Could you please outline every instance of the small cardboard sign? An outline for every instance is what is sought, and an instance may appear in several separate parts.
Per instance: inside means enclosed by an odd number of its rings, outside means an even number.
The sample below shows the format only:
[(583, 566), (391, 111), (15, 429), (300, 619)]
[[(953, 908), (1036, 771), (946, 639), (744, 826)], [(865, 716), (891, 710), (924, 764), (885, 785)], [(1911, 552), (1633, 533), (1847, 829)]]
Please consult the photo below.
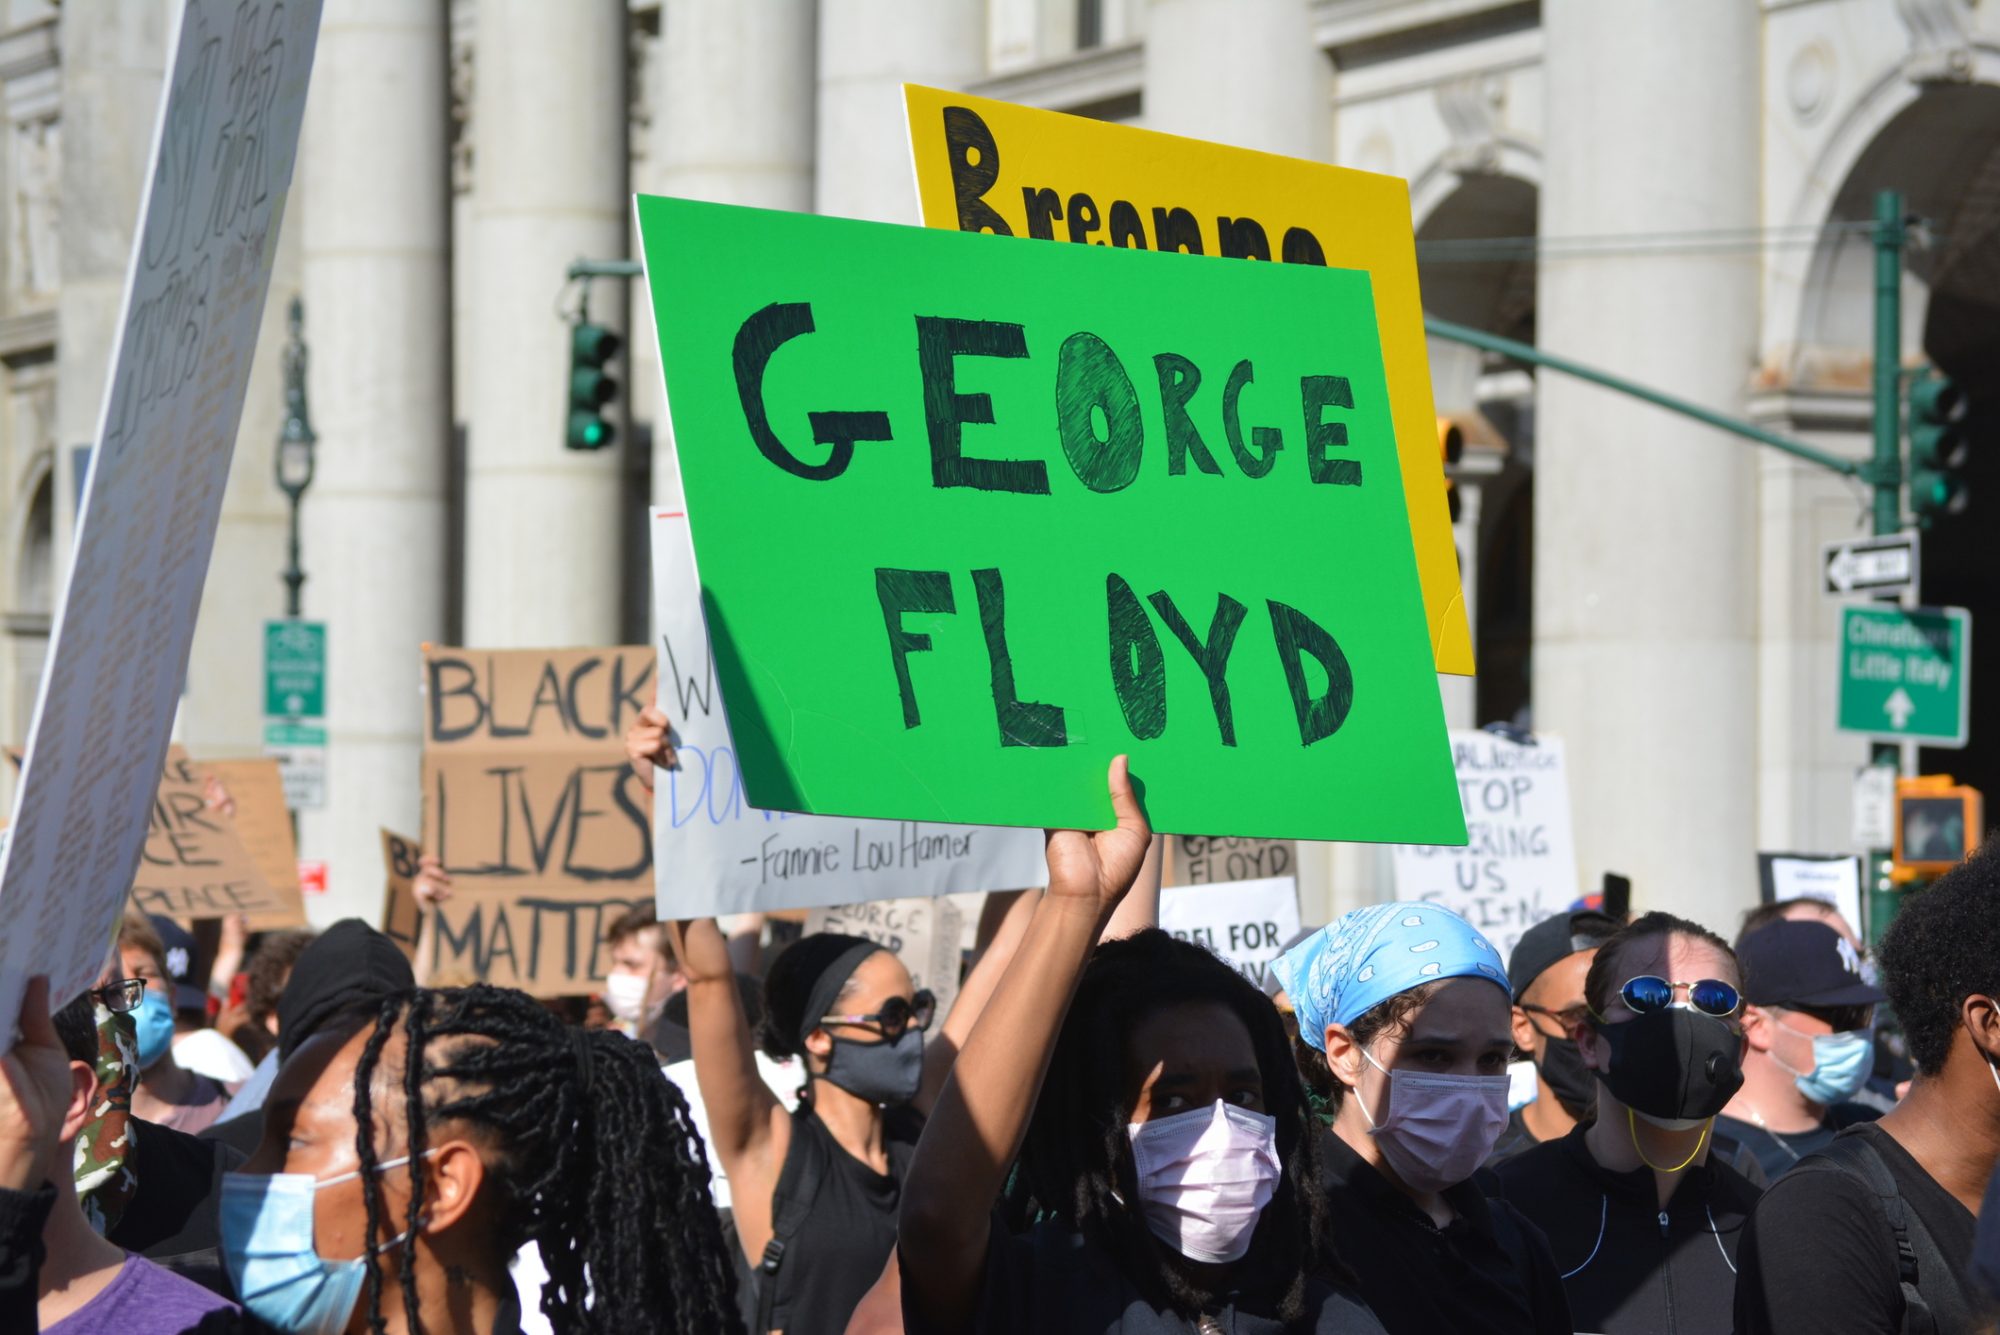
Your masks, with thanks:
[(1253, 880), (1296, 875), (1297, 853), (1295, 841), (1221, 836), (1178, 835), (1171, 839), (1167, 854), (1166, 885), (1193, 885)]
[(438, 977), (463, 976), (547, 996), (589, 992), (603, 977), (610, 959), (602, 935), (616, 917), (654, 894), (649, 797), (626, 760), (622, 739), (629, 722), (653, 697), (653, 653), (641, 647), (559, 650), (473, 650), (432, 647), (424, 653), (423, 848), (434, 849), (453, 881), (453, 896), (440, 908)]
[(997, 238), (641, 196), (637, 204), (706, 625), (750, 806), (910, 821), (1101, 829), (1113, 823), (1104, 772), (1113, 755), (1129, 752), (1156, 830), (1448, 844), (1463, 838), (1367, 274), (1305, 265), (1226, 265), (1133, 250), (1021, 245)]
[(948, 1013), (960, 986), (962, 911), (950, 897), (934, 897), (872, 902), (814, 909), (807, 918), (805, 933), (828, 931), (858, 936), (877, 942), (899, 958), (910, 971), (915, 988), (930, 990), (936, 998), (937, 1010), (932, 1032)]
[(1269, 964), (1301, 927), (1296, 878), (1288, 875), (1248, 880), (1162, 888), (1158, 925), (1177, 938), (1202, 945), (1238, 969), (1252, 983), (1263, 987)]
[(161, 777), (131, 895), (140, 912), (161, 914), (183, 922), (245, 914), (253, 930), (302, 926), (306, 920), (296, 881), (273, 887), (239, 833), (239, 821), (209, 804), (205, 773), (177, 746), (173, 746)]
[(907, 84), (904, 91), (923, 221), (931, 227), (1109, 246), (1366, 270), (1372, 286), (1407, 511), (1437, 672), (1471, 676), (1474, 658), (1439, 452), (1407, 183), (1399, 178), (1175, 136), (1131, 126)]
[(1758, 852), (1758, 862), (1761, 903), (1771, 903), (1809, 897), (1834, 907), (1854, 931), (1866, 930), (1862, 891), (1862, 859), (1859, 855), (1780, 852)]
[(272, 758), (248, 758), (231, 760), (199, 762), (198, 768), (220, 781), (234, 803), (234, 826), (268, 886), (277, 894), (300, 900), (300, 922), (304, 921), (298, 871), (297, 850), (279, 763)]
[(1563, 745), (1557, 737), (1542, 737), (1525, 746), (1485, 731), (1452, 731), (1450, 742), (1470, 841), (1464, 847), (1400, 846), (1392, 850), (1398, 898), (1437, 901), (1468, 919), (1506, 960), (1523, 933), (1541, 920), (1569, 907), (1579, 896)]

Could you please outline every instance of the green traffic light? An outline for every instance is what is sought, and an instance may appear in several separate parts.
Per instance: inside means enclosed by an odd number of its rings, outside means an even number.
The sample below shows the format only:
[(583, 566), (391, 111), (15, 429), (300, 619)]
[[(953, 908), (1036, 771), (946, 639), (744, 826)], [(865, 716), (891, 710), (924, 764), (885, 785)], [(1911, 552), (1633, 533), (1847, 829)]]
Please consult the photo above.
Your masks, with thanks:
[(570, 414), (566, 438), (567, 449), (586, 451), (603, 449), (611, 445), (616, 438), (615, 428), (607, 421), (588, 411), (575, 411)]
[(1928, 366), (1913, 376), (1908, 393), (1908, 430), (1911, 472), (1909, 483), (1910, 510), (1926, 528), (1939, 516), (1963, 514), (1970, 502), (1962, 471), (1969, 458), (1968, 399), (1962, 387)]

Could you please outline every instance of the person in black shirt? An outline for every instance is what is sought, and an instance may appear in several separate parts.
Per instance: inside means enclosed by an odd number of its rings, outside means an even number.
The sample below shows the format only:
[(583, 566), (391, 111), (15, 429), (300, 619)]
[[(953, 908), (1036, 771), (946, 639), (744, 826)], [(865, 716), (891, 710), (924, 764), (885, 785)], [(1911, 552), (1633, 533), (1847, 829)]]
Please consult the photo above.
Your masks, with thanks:
[(1706, 1335), (1729, 1328), (1739, 1237), (1758, 1192), (1754, 1185), (1710, 1154), (1713, 1119), (1741, 1083), (1740, 976), (1728, 943), (1695, 923), (1657, 911), (1640, 917), (1600, 947), (1585, 982), (1590, 1018), (1574, 1032), (1583, 1062), (1597, 1075), (1596, 1116), (1561, 1139), (1532, 1148), (1495, 1169), (1506, 1197), (1546, 1233), (1578, 1330), (1622, 1335)]
[(1486, 1165), (1490, 1168), (1539, 1143), (1565, 1136), (1590, 1109), (1595, 1089), (1595, 1078), (1582, 1064), (1571, 1034), (1585, 1018), (1583, 985), (1597, 948), (1618, 930), (1618, 921), (1600, 912), (1584, 910), (1553, 915), (1522, 934), (1508, 960), (1508, 982), (1513, 1001), (1512, 1030), (1515, 1049), (1534, 1064), (1536, 1076), (1535, 1098), (1510, 1114), (1509, 1122)]
[[(1051, 831), (1047, 847), (1049, 885), (1013, 958), (957, 1061), (925, 1129), (905, 1187), (897, 1250), (905, 1332), (1034, 1332), (1041, 1335), (1273, 1335), (1279, 1332), (1380, 1332), (1362, 1304), (1324, 1281), (1320, 1231), (1324, 1210), (1313, 1127), (1284, 1029), (1268, 1000), (1232, 968), (1201, 948), (1152, 929), (1091, 949), (1140, 870), (1150, 836), (1122, 756), (1112, 762), (1109, 785), (1117, 826), (1103, 832)], [(1033, 1202), (1018, 1213), (1037, 1221), (1014, 1237), (993, 1207), (1018, 1159), (1018, 1182)]]
[(1573, 1328), (1558, 1275), (1541, 1233), (1504, 1202), (1489, 1202), (1474, 1176), (1505, 1122), (1510, 1040), (1508, 992), (1494, 947), (1458, 915), (1431, 903), (1392, 903), (1353, 910), (1279, 959), (1273, 967), (1295, 1005), (1311, 1060), (1330, 1072), (1335, 1116), (1324, 1142), (1333, 1252), (1356, 1273), (1359, 1293), (1393, 1335), (1451, 1331), (1466, 1335), (1567, 1335)]
[(1845, 1130), (1774, 1183), (1757, 1208), (1745, 1241), (1735, 1314), (1738, 1335), (1838, 1335), (1920, 1328), (1923, 1308), (1939, 1332), (1991, 1331), (1997, 1312), (1966, 1279), (1982, 1195), (2000, 1159), (2000, 842), (1990, 841), (1966, 861), (1904, 903), (1877, 952), (1888, 996), (1902, 1025), (1918, 1072), (1907, 1098), (1878, 1122)]
[(1874, 1062), (1872, 1011), (1885, 994), (1861, 977), (1859, 954), (1834, 928), (1819, 922), (1779, 920), (1749, 932), (1737, 944), (1745, 981), (1744, 1031), (1747, 1042), (1743, 1085), (1717, 1120), (1716, 1133), (1728, 1135), (1752, 1151), (1765, 1181), (1775, 1180), (1807, 1153), (1830, 1142), (1841, 1128), (1876, 1119), (1879, 1110), (1847, 1100), (1865, 1084)]

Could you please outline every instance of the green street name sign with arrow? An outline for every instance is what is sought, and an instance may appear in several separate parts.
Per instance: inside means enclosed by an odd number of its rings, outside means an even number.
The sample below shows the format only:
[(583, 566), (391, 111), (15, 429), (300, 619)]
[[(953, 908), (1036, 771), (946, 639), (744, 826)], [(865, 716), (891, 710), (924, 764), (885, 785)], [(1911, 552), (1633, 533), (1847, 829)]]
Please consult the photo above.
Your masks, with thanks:
[(1839, 729), (1883, 738), (1916, 740), (1931, 746), (1964, 747), (1968, 733), (1972, 625), (1970, 613), (1962, 608), (1844, 607), (1840, 641)]

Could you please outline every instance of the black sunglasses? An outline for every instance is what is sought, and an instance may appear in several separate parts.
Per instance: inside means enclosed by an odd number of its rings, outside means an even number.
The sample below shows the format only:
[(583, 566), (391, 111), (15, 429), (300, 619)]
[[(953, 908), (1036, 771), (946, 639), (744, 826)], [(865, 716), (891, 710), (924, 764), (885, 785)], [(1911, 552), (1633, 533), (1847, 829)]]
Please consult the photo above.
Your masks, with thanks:
[(891, 997), (875, 1013), (848, 1015), (828, 1015), (821, 1017), (821, 1024), (874, 1025), (890, 1040), (898, 1039), (912, 1024), (919, 1031), (927, 1031), (935, 1015), (936, 1003), (933, 993), (927, 988), (916, 992), (913, 998)]
[(125, 1014), (136, 1010), (143, 1000), (147, 986), (147, 980), (143, 978), (132, 978), (113, 981), (93, 990), (90, 995), (114, 1014)]
[(1656, 976), (1642, 975), (1628, 980), (1620, 990), (1621, 999), (1629, 1010), (1640, 1015), (1660, 1012), (1672, 1007), (1676, 990), (1687, 989), (1689, 1004), (1696, 1010), (1717, 1018), (1725, 1018), (1735, 1014), (1741, 1005), (1741, 995), (1734, 986), (1716, 979), (1705, 979), (1692, 982), (1672, 982)]

